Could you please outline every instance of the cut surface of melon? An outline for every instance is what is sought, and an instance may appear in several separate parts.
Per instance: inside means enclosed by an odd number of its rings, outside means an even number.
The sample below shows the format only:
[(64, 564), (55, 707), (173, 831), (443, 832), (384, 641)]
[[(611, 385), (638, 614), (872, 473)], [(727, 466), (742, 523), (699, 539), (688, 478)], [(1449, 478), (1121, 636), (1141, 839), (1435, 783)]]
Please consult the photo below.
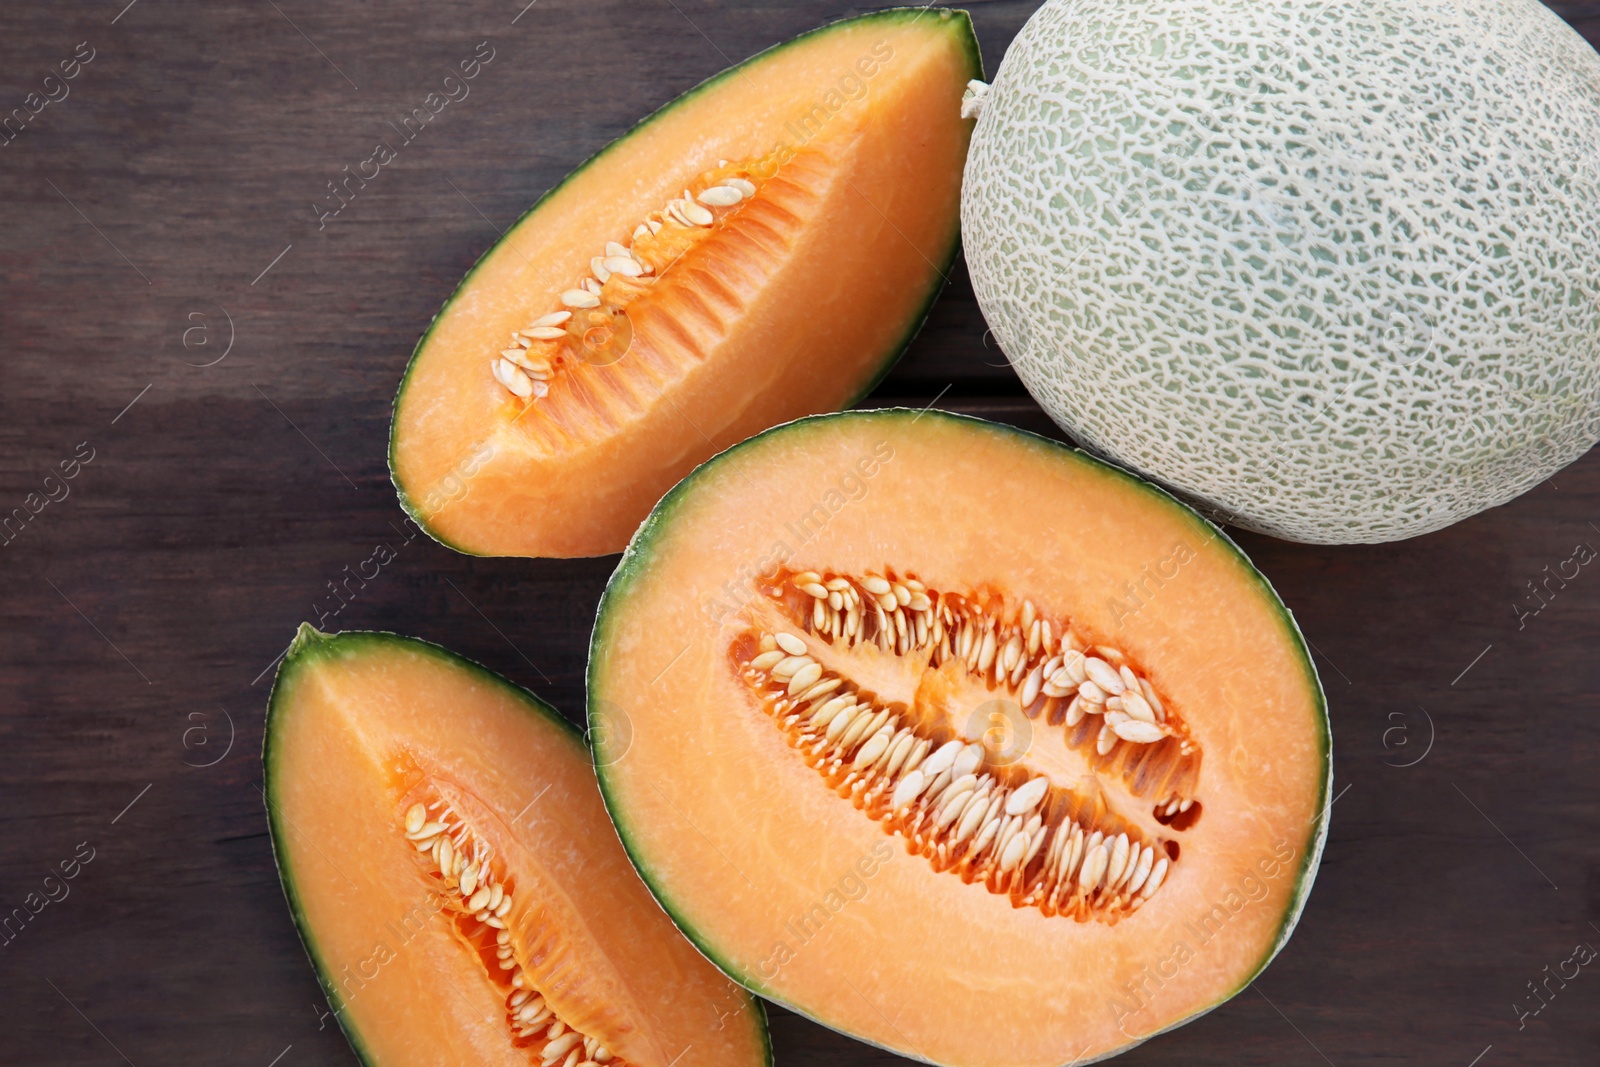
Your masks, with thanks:
[(373, 1065), (461, 1063), (576, 1067), (577, 1063), (666, 1067), (692, 1048), (694, 1062), (755, 1067), (770, 1062), (761, 1011), (678, 934), (634, 873), (605, 815), (586, 749), (574, 728), (534, 697), (485, 670), (429, 644), (377, 632), (324, 635), (304, 626), (280, 670), (270, 706), (264, 761), (272, 837), (286, 895), (337, 1019), (363, 1060)]
[(1320, 684), (1294, 621), (1266, 581), (1222, 533), (1162, 491), (1076, 451), (1013, 429), (935, 412), (889, 411), (810, 417), (767, 432), (705, 464), (662, 501), (635, 537), (602, 601), (590, 658), (590, 722), (597, 746), (602, 791), (630, 856), (677, 923), (728, 973), (752, 989), (836, 1029), (909, 1056), (941, 1064), (1006, 1067), (1084, 1063), (1112, 1054), (1211, 1008), (1244, 987), (1286, 941), (1304, 903), (1323, 844), (1330, 782), (1329, 730)]
[(959, 182), (972, 123), (958, 115), (963, 86), (982, 72), (966, 14), (936, 9), (896, 9), (835, 23), (756, 56), (676, 100), (603, 151), (541, 200), (472, 270), (419, 343), (396, 400), (389, 460), (403, 504), (435, 537), (466, 552), (494, 555), (579, 556), (618, 551), (657, 499), (698, 462), (764, 428), (799, 415), (839, 408), (865, 393), (908, 344), (950, 267), (958, 237)]

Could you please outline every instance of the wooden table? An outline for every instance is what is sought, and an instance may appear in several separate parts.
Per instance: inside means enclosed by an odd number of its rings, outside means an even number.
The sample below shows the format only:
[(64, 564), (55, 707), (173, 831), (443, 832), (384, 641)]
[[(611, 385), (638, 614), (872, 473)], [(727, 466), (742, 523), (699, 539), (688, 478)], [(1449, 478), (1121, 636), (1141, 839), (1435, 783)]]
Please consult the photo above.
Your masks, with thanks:
[[(680, 0), (401, 3), (324, 5), (298, 0), (185, 4), (99, 0), (83, 5), (10, 4), (0, 18), (0, 110), (12, 108), (78, 51), (77, 77), (0, 152), (0, 338), (4, 342), (0, 512), (22, 504), (63, 461), (80, 463), (66, 489), (1, 549), (0, 740), (0, 913), (21, 905), (64, 860), (93, 856), (0, 953), (0, 1064), (231, 1064), (286, 1067), (353, 1062), (342, 1036), (318, 1024), (321, 995), (287, 916), (267, 840), (258, 755), (271, 668), (296, 626), (330, 604), (328, 586), (388, 542), (398, 556), (329, 621), (338, 628), (390, 628), (437, 641), (500, 670), (578, 718), (589, 623), (614, 560), (472, 559), (404, 534), (385, 463), (390, 400), (410, 347), (445, 294), (496, 234), (566, 171), (657, 105), (739, 58), (853, 8)], [(1126, 1055), (1132, 1064), (1600, 1063), (1600, 975), (1585, 971), (1520, 1028), (1513, 1006), (1581, 941), (1600, 945), (1600, 715), (1600, 576), (1585, 571), (1520, 628), (1513, 605), (1579, 542), (1600, 545), (1600, 458), (1591, 455), (1516, 502), (1431, 536), (1388, 546), (1323, 548), (1241, 536), (1313, 641), (1332, 703), (1339, 799), (1318, 883), (1293, 942), (1252, 988), (1203, 1019)], [(925, 330), (872, 403), (929, 403), (1054, 433), (991, 342), (961, 270)], [(493, 64), (337, 217), (320, 229), (313, 204), (484, 39), (497, 51)], [(780, 1064), (884, 1063), (895, 1059), (776, 1009), (772, 1025)], [(1032, 3), (973, 4), (991, 72)], [(1600, 39), (1600, 2), (1557, 5), (1591, 40)]]

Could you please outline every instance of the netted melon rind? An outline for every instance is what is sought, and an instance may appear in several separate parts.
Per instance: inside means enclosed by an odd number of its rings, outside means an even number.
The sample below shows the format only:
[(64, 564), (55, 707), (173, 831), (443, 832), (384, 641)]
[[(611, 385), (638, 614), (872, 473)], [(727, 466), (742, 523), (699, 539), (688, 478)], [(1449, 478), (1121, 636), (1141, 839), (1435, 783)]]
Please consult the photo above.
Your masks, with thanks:
[(1220, 520), (1293, 540), (1328, 543), (1389, 541), (1434, 530), (1517, 496), (1581, 455), (1600, 437), (1600, 55), (1537, 0), (1334, 0), (1316, 5), (1282, 0), (1051, 0), (1018, 35), (989, 93), (969, 152), (962, 206), (964, 248), (978, 299), (999, 341), (1038, 402), (1080, 442), (1191, 497)]

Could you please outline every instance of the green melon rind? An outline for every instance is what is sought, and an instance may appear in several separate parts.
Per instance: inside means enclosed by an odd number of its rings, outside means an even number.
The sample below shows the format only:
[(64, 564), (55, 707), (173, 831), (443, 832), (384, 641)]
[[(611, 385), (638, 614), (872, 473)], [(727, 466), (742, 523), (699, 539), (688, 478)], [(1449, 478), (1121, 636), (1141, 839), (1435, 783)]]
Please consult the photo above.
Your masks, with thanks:
[(1202, 502), (1231, 525), (1309, 543), (1386, 542), (1436, 530), (1527, 492), (1592, 448), (1600, 434), (1600, 167), (1600, 55), (1548, 5), (1531, 0), (1329, 0), (1315, 5), (1284, 0), (1052, 0), (1030, 19), (1008, 50), (975, 130), (964, 176), (963, 228), (975, 296), (1028, 390), (1069, 435)]
[[(278, 874), (293, 921), (330, 1006), (341, 1002), (329, 968), (321, 955), (295, 888), (295, 877), (286, 849), (287, 831), (273, 797), (278, 776), (276, 726), (288, 712), (301, 670), (320, 661), (378, 651), (401, 651), (425, 655), (512, 696), (523, 709), (558, 727), (574, 744), (587, 749), (582, 731), (536, 695), (480, 664), (430, 642), (383, 631), (347, 631), (328, 635), (303, 622), (277, 670), (269, 700), (263, 744), (264, 801), (268, 809), (270, 835)], [(351, 1020), (340, 1010), (333, 1014), (360, 1062), (367, 1067), (380, 1067)], [(754, 996), (746, 999), (762, 1041), (765, 1067), (773, 1067), (773, 1048), (765, 1008)]]
[[(723, 81), (791, 47), (819, 35), (875, 21), (918, 20), (931, 8), (897, 7), (834, 21), (772, 46), (711, 77), (658, 108), (593, 155), (539, 197), (475, 262), (431, 319), (429, 325), (413, 349), (391, 408), (391, 431), (388, 454), (389, 473), (402, 509), (423, 531), (440, 544), (466, 555), (493, 556), (456, 544), (435, 530), (400, 481), (396, 461), (397, 445), (395, 427), (414, 369), (442, 315), (467, 289), (476, 273), (553, 195), (580, 178), (595, 163), (674, 109), (719, 86)], [(912, 314), (903, 333), (866, 375), (864, 386), (843, 405), (849, 407), (866, 397), (889, 373), (924, 326), (934, 303), (946, 285), (960, 248), (959, 224), (937, 268), (938, 274), (919, 310)], [(934, 26), (956, 36), (968, 61), (970, 79), (982, 79), (984, 74), (979, 46), (969, 13), (961, 9), (938, 8)]]
[(1299, 624), (1270, 583), (1226, 533), (1169, 492), (1091, 454), (1021, 429), (969, 416), (931, 409), (883, 408), (807, 416), (763, 431), (700, 465), (662, 498), (632, 537), (598, 604), (586, 676), (588, 734), (599, 739), (594, 746), (596, 770), (603, 800), (625, 850), (645, 884), (680, 931), (728, 977), (754, 993), (830, 1029), (910, 1059), (923, 1059), (906, 1050), (885, 1046), (819, 1018), (778, 996), (759, 979), (741, 973), (680, 916), (678, 908), (650, 871), (642, 845), (636, 841), (606, 769), (622, 757), (605, 758), (605, 738), (617, 733), (604, 728), (599, 672), (612, 626), (620, 619), (633, 583), (648, 574), (656, 540), (668, 533), (678, 506), (693, 498), (696, 483), (740, 451), (772, 438), (804, 433), (812, 424), (858, 419), (891, 422), (903, 419), (935, 418), (966, 425), (977, 431), (1007, 435), (1024, 445), (1050, 453), (1063, 460), (1085, 464), (1163, 502), (1205, 536), (1233, 554), (1244, 573), (1273, 606), (1300, 661), (1316, 707), (1323, 771), (1320, 790), (1324, 802), (1308, 832), (1308, 841), (1278, 935), (1270, 947), (1239, 984), (1206, 1007), (1093, 1061), (1071, 1061), (1079, 1067), (1121, 1054), (1154, 1037), (1180, 1027), (1228, 1001), (1249, 986), (1287, 944), (1309, 896), (1326, 841), (1331, 813), (1333, 772), (1331, 730), (1325, 693)]

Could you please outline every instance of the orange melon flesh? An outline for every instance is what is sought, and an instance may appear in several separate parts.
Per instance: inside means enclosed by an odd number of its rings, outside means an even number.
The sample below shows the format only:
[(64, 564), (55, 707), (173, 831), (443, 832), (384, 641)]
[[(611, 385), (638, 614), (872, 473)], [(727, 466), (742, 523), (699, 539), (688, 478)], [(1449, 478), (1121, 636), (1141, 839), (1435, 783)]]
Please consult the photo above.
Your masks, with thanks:
[[(1293, 620), (1264, 579), (1220, 532), (1163, 492), (1082, 454), (1019, 431), (935, 412), (884, 411), (813, 417), (770, 431), (706, 464), (661, 503), (636, 537), (604, 597), (590, 656), (590, 724), (600, 737), (629, 736), (626, 752), (598, 748), (602, 789), (630, 856), (673, 918), (725, 971), (756, 992), (855, 1037), (931, 1063), (1000, 1067), (1093, 1062), (1194, 1016), (1241, 990), (1285, 942), (1308, 892), (1323, 840), (1330, 778), (1329, 734), (1321, 687)], [(923, 673), (873, 649), (843, 653), (780, 609), (766, 591), (775, 574), (912, 575), (930, 588), (1025, 598), (1099, 644), (1115, 645), (1141, 666), (1199, 754), (1195, 813), (1162, 826), (1129, 800), (1125, 784), (1101, 772), (1042, 717), (1022, 724), (1032, 737), (998, 763), (1000, 775), (1023, 769), (1084, 793), (1101, 789), (1135, 826), (1175, 843), (1178, 854), (1161, 889), (1115, 922), (1050, 914), (936, 868), (809, 767), (739, 671), (752, 620), (800, 634), (823, 663), (853, 674), (882, 699), (911, 700)], [(945, 711), (956, 736), (982, 744), (991, 725), (981, 702), (1002, 694), (953, 670), (946, 679), (958, 698)]]
[[(830, 25), (756, 57), (685, 95), (608, 148), (540, 201), (473, 270), (419, 345), (395, 403), (391, 468), (404, 505), (439, 540), (472, 554), (568, 557), (617, 552), (660, 496), (700, 461), (762, 429), (800, 415), (839, 408), (868, 391), (910, 340), (949, 268), (957, 242), (960, 175), (972, 122), (959, 117), (964, 84), (982, 73), (965, 13), (905, 8)], [(766, 167), (759, 192), (627, 308), (633, 341), (620, 360), (571, 361), (555, 375), (544, 398), (521, 401), (494, 379), (489, 368), (512, 334), (561, 304), (609, 241), (626, 245), (636, 227), (723, 160)]]
[(405, 836), (404, 814), (419, 798), (442, 791), (493, 849), (515, 902), (504, 919), (536, 988), (565, 1023), (600, 1040), (618, 1063), (664, 1067), (691, 1046), (695, 1062), (750, 1066), (770, 1062), (759, 1010), (680, 936), (633, 872), (605, 816), (586, 749), (574, 729), (530, 695), (488, 672), (433, 646), (385, 634), (351, 633), (328, 637), (304, 626), (280, 672), (271, 702), (265, 758), (271, 827), (286, 894), (339, 1021), (364, 1060), (371, 1064), (539, 1064), (539, 1050), (515, 1047), (507, 1021), (508, 974), (469, 945), (446, 901), (451, 893)]

